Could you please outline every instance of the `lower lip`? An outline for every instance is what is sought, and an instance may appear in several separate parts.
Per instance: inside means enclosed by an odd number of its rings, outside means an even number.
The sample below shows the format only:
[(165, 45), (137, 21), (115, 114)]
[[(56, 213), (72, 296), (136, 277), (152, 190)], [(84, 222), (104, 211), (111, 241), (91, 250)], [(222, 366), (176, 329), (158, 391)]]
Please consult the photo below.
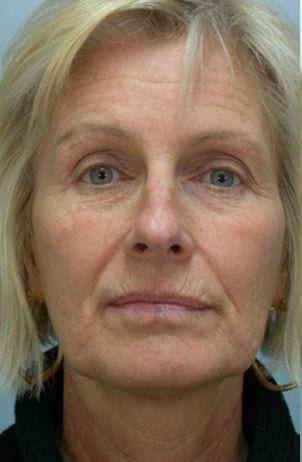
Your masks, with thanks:
[(203, 311), (203, 309), (195, 307), (178, 304), (168, 303), (151, 303), (138, 302), (134, 303), (127, 303), (119, 305), (115, 305), (115, 308), (122, 310), (131, 311), (141, 313), (159, 314), (157, 315), (166, 314), (187, 313), (195, 313), (199, 311)]

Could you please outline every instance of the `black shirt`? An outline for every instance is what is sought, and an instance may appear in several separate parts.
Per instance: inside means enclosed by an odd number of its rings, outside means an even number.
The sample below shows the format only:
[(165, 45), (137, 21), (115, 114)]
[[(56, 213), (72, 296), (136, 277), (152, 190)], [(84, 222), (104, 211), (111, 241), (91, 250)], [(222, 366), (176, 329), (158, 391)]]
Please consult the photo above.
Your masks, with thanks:
[[(28, 393), (21, 399), (17, 399), (15, 407), (16, 424), (12, 426), (0, 435), (0, 462), (64, 462), (55, 441), (56, 429), (62, 425), (63, 409), (63, 363), (54, 377), (46, 383), (39, 401)], [(260, 385), (251, 368), (244, 375), (243, 400), (243, 423), (244, 433), (249, 446), (249, 454), (247, 462), (299, 462), (299, 438), (294, 429), (287, 405), (281, 392), (275, 392), (267, 390)], [(57, 349), (53, 349), (46, 354), (55, 357)]]

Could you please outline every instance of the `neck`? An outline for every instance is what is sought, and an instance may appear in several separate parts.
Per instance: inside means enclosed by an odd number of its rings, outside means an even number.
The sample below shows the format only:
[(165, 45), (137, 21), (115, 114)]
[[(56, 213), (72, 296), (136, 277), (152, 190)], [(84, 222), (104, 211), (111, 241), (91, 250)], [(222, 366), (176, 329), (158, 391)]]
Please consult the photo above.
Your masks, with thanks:
[(243, 460), (244, 440), (242, 433), (242, 376), (226, 379), (199, 389), (176, 391), (158, 391), (122, 390), (110, 387), (72, 373), (66, 369), (64, 381), (64, 408), (63, 429), (60, 440), (65, 461), (82, 462), (98, 461), (107, 462), (139, 461), (152, 462), (159, 460), (163, 462), (206, 462), (210, 461), (238, 462)]

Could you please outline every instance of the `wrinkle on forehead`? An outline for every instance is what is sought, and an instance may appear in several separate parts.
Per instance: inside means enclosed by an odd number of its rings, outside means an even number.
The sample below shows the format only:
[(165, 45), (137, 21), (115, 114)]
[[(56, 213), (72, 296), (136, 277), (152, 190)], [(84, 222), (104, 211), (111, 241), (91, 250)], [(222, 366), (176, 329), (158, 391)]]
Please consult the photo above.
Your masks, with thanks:
[[(193, 120), (197, 123), (199, 118), (201, 126), (205, 120), (205, 109), (212, 111), (219, 110), (237, 114), (242, 121), (253, 118), (258, 125), (268, 125), (253, 82), (246, 77), (241, 66), (235, 68), (235, 75), (231, 72), (229, 63), (221, 47), (207, 47), (201, 71), (195, 82), (193, 96), (188, 106), (184, 106), (180, 93), (180, 88), (183, 76), (183, 61), (185, 40), (183, 38), (166, 43), (146, 44), (128, 43), (121, 46), (113, 46), (105, 50), (95, 50), (82, 57), (74, 68), (70, 84), (57, 108), (56, 115), (64, 122), (61, 116), (73, 118), (76, 113), (95, 116), (107, 113), (118, 120), (121, 113), (120, 123), (127, 123), (139, 115), (140, 100), (147, 102), (153, 116), (166, 118), (170, 114), (181, 128), (189, 127)], [(130, 102), (136, 110), (130, 115), (125, 106)], [(265, 129), (263, 134), (268, 138), (269, 129)], [(142, 113), (146, 108), (142, 107)]]
[[(86, 86), (95, 83), (96, 78), (106, 82), (120, 79), (122, 82), (127, 80), (147, 85), (179, 85), (183, 82), (184, 70), (185, 38), (180, 37), (167, 42), (146, 43), (135, 41), (129, 41), (125, 43), (112, 45), (106, 49), (92, 50), (76, 62), (73, 68), (70, 88)], [(228, 83), (232, 92), (239, 87), (242, 79), (247, 80), (243, 67), (239, 59), (234, 58), (235, 73), (232, 73), (230, 63), (221, 46), (207, 41), (199, 70), (194, 77), (194, 91), (198, 92), (201, 87), (202, 90), (204, 80), (208, 77), (215, 81), (228, 76)], [(89, 71), (90, 66), (100, 70), (97, 76)], [(256, 87), (249, 79), (252, 92), (256, 96)], [(240, 97), (240, 87), (238, 95)]]

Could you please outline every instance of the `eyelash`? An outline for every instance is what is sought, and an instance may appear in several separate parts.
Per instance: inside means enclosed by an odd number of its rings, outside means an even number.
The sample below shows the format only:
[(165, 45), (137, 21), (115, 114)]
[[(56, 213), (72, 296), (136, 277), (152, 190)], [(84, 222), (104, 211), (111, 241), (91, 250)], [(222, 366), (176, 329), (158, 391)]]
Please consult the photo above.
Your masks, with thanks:
[[(247, 179), (243, 175), (239, 173), (234, 169), (224, 166), (222, 163), (221, 165), (213, 166), (205, 172), (202, 172), (193, 178), (192, 180), (197, 183), (199, 178), (210, 175), (212, 172), (221, 170), (221, 171), (232, 174), (239, 179), (240, 183), (241, 184), (233, 186), (226, 187), (214, 185), (209, 182), (207, 182), (209, 186), (216, 190), (219, 189), (225, 189), (223, 190), (232, 189), (235, 187), (243, 186), (247, 183)], [(85, 176), (91, 172), (96, 169), (107, 168), (111, 169), (113, 172), (117, 173), (119, 177), (117, 181), (121, 181), (121, 179), (126, 178), (131, 179), (130, 175), (122, 174), (119, 169), (109, 164), (103, 163), (98, 162), (86, 168), (84, 172), (79, 176), (79, 181), (88, 185), (93, 188), (99, 189), (103, 189), (114, 186), (112, 183), (102, 185), (102, 184), (99, 185), (83, 180)]]
[[(196, 179), (203, 177), (211, 175), (211, 173), (215, 172), (216, 171), (221, 171), (223, 172), (232, 174), (239, 179), (240, 183), (240, 186), (244, 185), (246, 182), (242, 175), (236, 171), (228, 167), (221, 166), (217, 165), (219, 166), (214, 166), (209, 169), (204, 173), (202, 173), (196, 177), (198, 178)], [(213, 185), (208, 182), (212, 187), (217, 188), (218, 186)]]
[(112, 187), (112, 184), (106, 185), (96, 185), (92, 183), (86, 182), (83, 180), (85, 176), (94, 170), (103, 168), (106, 169), (106, 168), (110, 169), (116, 173), (116, 171), (119, 177), (120, 177), (119, 180), (124, 177), (125, 179), (126, 175), (125, 174), (123, 175), (120, 171), (120, 170), (115, 167), (114, 166), (103, 163), (97, 163), (93, 165), (92, 165), (85, 169), (83, 173), (79, 176), (79, 181), (89, 185), (89, 186), (100, 189), (101, 188), (105, 189), (103, 188), (110, 186)]

